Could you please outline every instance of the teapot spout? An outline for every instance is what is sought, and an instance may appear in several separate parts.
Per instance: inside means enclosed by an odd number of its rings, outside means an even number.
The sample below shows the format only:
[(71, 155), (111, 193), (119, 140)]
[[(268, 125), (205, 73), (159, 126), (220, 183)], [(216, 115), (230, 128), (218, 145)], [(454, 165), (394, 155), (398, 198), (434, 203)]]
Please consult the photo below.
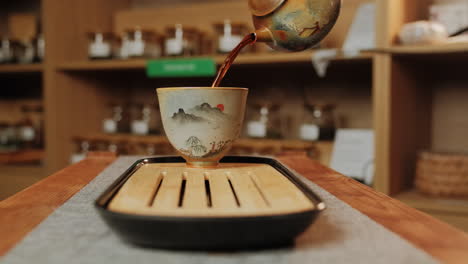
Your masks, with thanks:
[(272, 32), (267, 28), (266, 27), (262, 27), (254, 31), (254, 32), (256, 36), (256, 41), (259, 42), (273, 42), (274, 40)]

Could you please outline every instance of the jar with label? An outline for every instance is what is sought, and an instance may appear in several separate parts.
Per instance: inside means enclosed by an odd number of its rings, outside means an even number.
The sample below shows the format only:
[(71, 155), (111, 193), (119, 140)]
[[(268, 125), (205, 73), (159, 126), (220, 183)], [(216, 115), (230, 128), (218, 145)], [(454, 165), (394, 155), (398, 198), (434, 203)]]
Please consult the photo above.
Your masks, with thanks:
[(87, 155), (90, 150), (91, 146), (90, 147), (90, 142), (81, 138), (77, 137), (73, 139), (74, 150), (70, 158), (70, 163), (73, 164), (78, 162), (86, 158)]
[(22, 106), (21, 110), (23, 117), (21, 121), (17, 124), (17, 134), (22, 148), (30, 149), (34, 147), (34, 143), (36, 142), (37, 132), (31, 117), (31, 114), (33, 109), (31, 107), (27, 106)]
[(5, 37), (3, 37), (0, 41), (0, 63), (12, 63), (14, 59), (14, 54), (13, 47), (12, 43), (9, 38)]
[(103, 120), (103, 131), (106, 133), (113, 133), (122, 132), (118, 130), (120, 126), (121, 129), (122, 125), (121, 124), (123, 120), (123, 108), (121, 105), (115, 104), (111, 104), (110, 107), (110, 117)]
[(45, 40), (43, 36), (43, 34), (38, 34), (35, 40), (35, 61), (40, 62), (44, 60), (45, 52)]
[(113, 50), (113, 57), (119, 59), (128, 59), (130, 55), (129, 52), (130, 41), (127, 33), (125, 33), (115, 37), (115, 41), (112, 43), (114, 44), (112, 48)]
[[(247, 26), (242, 23), (233, 23), (229, 20), (226, 20), (222, 23), (217, 23), (213, 25), (218, 37), (217, 40), (217, 49), (218, 53), (222, 53), (223, 54), (231, 52), (241, 41), (243, 37), (247, 34)], [(248, 48), (244, 48), (244, 52), (248, 50)]]
[(135, 58), (156, 58), (160, 57), (162, 53), (161, 50), (161, 37), (155, 32), (147, 30), (143, 30), (139, 28), (135, 28), (137, 29), (127, 30), (127, 35), (128, 41), (127, 46), (128, 56)]
[(151, 109), (150, 105), (140, 104), (134, 104), (132, 108), (132, 112), (131, 131), (133, 134), (140, 135), (147, 135), (150, 131)]
[(87, 35), (89, 36), (88, 53), (88, 57), (91, 59), (108, 59), (112, 57), (112, 34), (110, 33), (96, 32), (91, 32)]
[(200, 35), (198, 31), (194, 28), (184, 27), (180, 24), (177, 24), (174, 26), (166, 29), (165, 50), (165, 56), (191, 56), (200, 54)]
[(336, 123), (334, 113), (335, 106), (331, 104), (305, 104), (305, 114), (303, 123), (300, 128), (300, 138), (304, 140), (312, 141), (321, 140), (333, 140), (335, 136), (336, 127)]
[(16, 41), (12, 42), (13, 44), (14, 50), (14, 61), (21, 64), (28, 64), (33, 62), (35, 58), (36, 54), (36, 52), (35, 45), (33, 40), (19, 40), (21, 41)]
[(280, 138), (282, 137), (280, 129), (281, 125), (278, 116), (279, 105), (274, 103), (257, 103), (253, 105), (253, 111), (250, 119), (247, 123), (247, 136), (254, 138)]

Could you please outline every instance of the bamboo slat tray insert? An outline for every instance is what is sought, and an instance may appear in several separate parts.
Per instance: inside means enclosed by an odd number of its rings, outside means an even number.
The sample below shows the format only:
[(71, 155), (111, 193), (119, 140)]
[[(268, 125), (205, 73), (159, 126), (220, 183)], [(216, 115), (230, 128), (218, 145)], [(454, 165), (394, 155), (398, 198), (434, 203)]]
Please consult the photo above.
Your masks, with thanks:
[(287, 178), (270, 165), (264, 164), (231, 163), (221, 164), (215, 169), (188, 168), (184, 163), (153, 163), (143, 165), (128, 179), (108, 205), (109, 210), (123, 213), (147, 215), (186, 217), (235, 217), (277, 215), (302, 212), (315, 209), (311, 200)]

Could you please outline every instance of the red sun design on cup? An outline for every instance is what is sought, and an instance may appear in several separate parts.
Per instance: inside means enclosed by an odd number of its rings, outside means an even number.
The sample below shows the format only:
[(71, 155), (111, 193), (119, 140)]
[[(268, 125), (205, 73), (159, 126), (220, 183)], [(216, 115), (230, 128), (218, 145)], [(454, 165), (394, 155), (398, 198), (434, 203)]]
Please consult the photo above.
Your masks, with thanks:
[(224, 110), (224, 105), (222, 104), (217, 104), (219, 105), (215, 106), (223, 112)]

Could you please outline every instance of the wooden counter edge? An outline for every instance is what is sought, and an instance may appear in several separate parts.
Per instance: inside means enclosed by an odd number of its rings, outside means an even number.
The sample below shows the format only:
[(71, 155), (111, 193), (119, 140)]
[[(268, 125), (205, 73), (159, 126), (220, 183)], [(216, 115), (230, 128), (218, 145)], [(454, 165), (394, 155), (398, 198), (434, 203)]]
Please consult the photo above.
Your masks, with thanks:
[[(462, 263), (468, 259), (468, 235), (426, 214), (409, 207), (400, 202), (339, 174), (303, 156), (297, 155), (287, 155), (279, 157), (279, 160), (351, 206), (418, 247), (445, 263)], [(85, 160), (58, 172), (17, 194), (5, 200), (0, 202), (0, 232), (2, 236), (0, 243), (0, 256), (5, 254), (36, 226), (50, 214), (81, 189), (111, 163), (116, 157), (103, 154), (93, 154)]]
[(92, 153), (84, 160), (55, 173), (22, 191), (0, 202), (0, 256), (4, 255), (18, 243), (25, 236), (54, 211), (80, 190), (116, 159), (115, 155), (108, 153)]
[(371, 188), (349, 178), (345, 177), (338, 173), (311, 160), (304, 156), (296, 156), (291, 155), (278, 157), (279, 160), (332, 194), (359, 211), (429, 254), (444, 263), (468, 263), (468, 234), (432, 217), (382, 193), (376, 192)]

